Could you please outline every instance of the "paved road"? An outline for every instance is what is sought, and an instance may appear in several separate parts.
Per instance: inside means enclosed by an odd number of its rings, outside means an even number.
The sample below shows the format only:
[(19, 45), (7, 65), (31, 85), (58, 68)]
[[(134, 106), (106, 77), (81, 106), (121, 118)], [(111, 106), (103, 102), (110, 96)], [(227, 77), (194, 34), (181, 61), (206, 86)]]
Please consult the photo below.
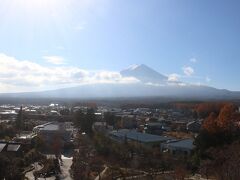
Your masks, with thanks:
[(60, 179), (63, 180), (72, 180), (72, 178), (70, 176), (69, 170), (70, 170), (72, 163), (72, 159), (74, 158), (70, 157), (71, 158), (65, 157), (63, 154), (62, 157), (61, 156), (63, 163), (62, 161), (61, 169), (62, 175), (61, 173)]
[[(104, 169), (100, 174), (101, 175), (99, 176), (104, 177), (104, 174), (107, 172), (108, 168), (106, 165)], [(98, 175), (95, 179), (95, 180), (99, 180), (100, 178)]]
[(34, 177), (33, 172), (36, 171), (37, 171), (43, 168), (44, 167), (40, 166), (37, 162), (33, 164), (32, 164), (34, 168), (33, 170), (27, 173), (26, 173), (25, 177), (26, 177), (30, 180), (34, 180)]
[[(63, 180), (72, 180), (72, 177), (71, 179), (69, 171), (72, 164), (72, 157), (69, 158), (64, 156), (64, 155), (61, 156), (63, 163), (62, 161), (61, 170), (62, 174), (60, 175), (60, 179)], [(26, 174), (25, 176), (30, 180), (34, 180), (33, 172), (36, 171), (40, 170), (42, 168), (38, 163), (34, 163), (33, 165), (35, 168), (34, 170), (27, 173)], [(55, 177), (50, 177), (48, 178), (38, 178), (38, 180), (55, 180)]]

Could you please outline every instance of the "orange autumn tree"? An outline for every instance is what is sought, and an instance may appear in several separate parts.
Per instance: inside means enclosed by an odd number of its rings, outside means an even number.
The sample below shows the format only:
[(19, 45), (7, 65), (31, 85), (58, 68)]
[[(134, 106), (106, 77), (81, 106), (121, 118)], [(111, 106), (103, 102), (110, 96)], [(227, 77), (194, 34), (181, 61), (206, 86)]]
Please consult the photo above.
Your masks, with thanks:
[(234, 127), (238, 113), (237, 112), (238, 107), (233, 104), (228, 104), (226, 105), (222, 108), (218, 117), (217, 125), (222, 129), (225, 130), (229, 130)]
[(238, 112), (237, 111), (238, 107), (235, 105), (231, 103), (227, 103), (222, 107), (218, 116), (214, 113), (211, 113), (205, 120), (202, 127), (210, 133), (215, 133), (221, 131), (230, 131), (237, 126), (236, 125), (236, 124), (239, 119), (240, 116)]
[(234, 141), (238, 141), (240, 138), (240, 122), (240, 114), (238, 110), (237, 112), (238, 107), (231, 103), (226, 103), (220, 110), (218, 113), (214, 112), (210, 113), (210, 114), (204, 121), (202, 127), (202, 129), (199, 134), (196, 138), (195, 140), (196, 150), (201, 158), (205, 158), (208, 157), (208, 150), (211, 148), (221, 147), (224, 145), (233, 143)]
[(216, 133), (218, 130), (217, 121), (217, 117), (219, 116), (215, 115), (217, 114), (212, 112), (206, 119), (203, 124), (203, 129), (207, 130), (209, 133)]
[(223, 107), (227, 104), (229, 103), (223, 102), (206, 102), (204, 103), (200, 103), (200, 104), (196, 106), (195, 111), (199, 114), (197, 115), (201, 118), (206, 118), (213, 112), (217, 114), (218, 114)]

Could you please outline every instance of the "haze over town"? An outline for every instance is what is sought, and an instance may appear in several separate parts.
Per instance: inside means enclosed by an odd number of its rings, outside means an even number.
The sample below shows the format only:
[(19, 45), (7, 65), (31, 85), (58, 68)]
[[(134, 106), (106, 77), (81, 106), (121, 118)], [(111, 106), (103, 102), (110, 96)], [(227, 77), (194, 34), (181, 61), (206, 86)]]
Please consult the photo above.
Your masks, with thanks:
[(97, 0), (0, 0), (0, 180), (128, 180), (240, 180), (240, 84), (238, 78), (240, 74), (239, 68), (240, 36), (240, 1), (212, 0)]
[(180, 2), (163, 0), (159, 1), (155, 0), (150, 2), (144, 1), (130, 1), (132, 2), (103, 0), (96, 1), (92, 0), (54, 0), (50, 1), (44, 0), (37, 0), (33, 1), (27, 0), (1, 0), (0, 33), (1, 42), (0, 47), (1, 77), (0, 92), (23, 92), (47, 90), (78, 85), (88, 83), (118, 82), (123, 83), (134, 83), (136, 79), (123, 78), (119, 72), (133, 64), (144, 64), (164, 75), (170, 80), (177, 80), (193, 84), (211, 86), (221, 89), (240, 90), (239, 85), (234, 77), (239, 76), (239, 39), (237, 35), (240, 27), (239, 23), (238, 0), (228, 4), (223, 1), (186, 1)]

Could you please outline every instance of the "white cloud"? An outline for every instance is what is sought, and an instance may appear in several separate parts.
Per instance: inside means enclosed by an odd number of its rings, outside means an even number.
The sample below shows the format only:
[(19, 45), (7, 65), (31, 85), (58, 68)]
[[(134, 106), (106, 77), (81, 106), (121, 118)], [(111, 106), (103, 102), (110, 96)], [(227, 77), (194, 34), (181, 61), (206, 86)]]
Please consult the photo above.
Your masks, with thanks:
[(201, 82), (195, 82), (197, 83), (193, 83), (193, 85), (200, 86), (204, 86), (205, 84)]
[(168, 81), (171, 82), (178, 82), (180, 77), (181, 76), (175, 73), (171, 74), (168, 76)]
[(64, 62), (64, 58), (59, 56), (43, 56), (42, 58), (44, 59), (49, 63), (56, 65), (60, 65), (65, 64)]
[(145, 83), (145, 85), (158, 87), (163, 86), (165, 85), (163, 84), (155, 83), (149, 82), (147, 83)]
[(207, 83), (211, 82), (211, 78), (210, 78), (207, 76), (205, 80), (206, 80)]
[(194, 73), (194, 69), (192, 67), (188, 66), (185, 66), (182, 68), (185, 75), (188, 76), (192, 76)]
[(30, 61), (25, 60), (23, 61), (0, 53), (0, 92), (15, 92), (32, 91), (36, 91), (50, 89), (55, 89), (61, 87), (80, 85), (86, 84), (105, 83), (137, 83), (140, 81), (135, 78), (131, 77), (122, 77), (120, 73), (117, 72), (101, 71), (98, 72), (81, 69), (76, 67), (62, 66), (47, 67)]
[(185, 83), (181, 83), (183, 82), (177, 84), (180, 86), (187, 86), (187, 84)]
[(195, 63), (197, 62), (197, 59), (196, 58), (192, 58), (191, 57), (190, 62)]

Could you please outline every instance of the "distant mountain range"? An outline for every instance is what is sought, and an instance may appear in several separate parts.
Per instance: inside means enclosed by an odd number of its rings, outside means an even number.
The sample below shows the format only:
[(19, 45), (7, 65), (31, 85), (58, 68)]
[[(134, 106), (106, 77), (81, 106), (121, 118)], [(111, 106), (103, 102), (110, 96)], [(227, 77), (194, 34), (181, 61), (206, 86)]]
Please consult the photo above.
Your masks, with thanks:
[(225, 90), (218, 89), (211, 87), (199, 85), (194, 85), (186, 83), (169, 81), (167, 76), (165, 76), (145, 65), (133, 65), (126, 69), (121, 71), (120, 74), (124, 77), (132, 77), (137, 79), (140, 81), (137, 83), (104, 83), (90, 84), (80, 85), (76, 87), (67, 88), (47, 91), (40, 92), (20, 93), (8, 93), (0, 94), (0, 97), (32, 98), (93, 98), (135, 97), (168, 97), (175, 98), (212, 99), (240, 99), (240, 92), (236, 92)]

